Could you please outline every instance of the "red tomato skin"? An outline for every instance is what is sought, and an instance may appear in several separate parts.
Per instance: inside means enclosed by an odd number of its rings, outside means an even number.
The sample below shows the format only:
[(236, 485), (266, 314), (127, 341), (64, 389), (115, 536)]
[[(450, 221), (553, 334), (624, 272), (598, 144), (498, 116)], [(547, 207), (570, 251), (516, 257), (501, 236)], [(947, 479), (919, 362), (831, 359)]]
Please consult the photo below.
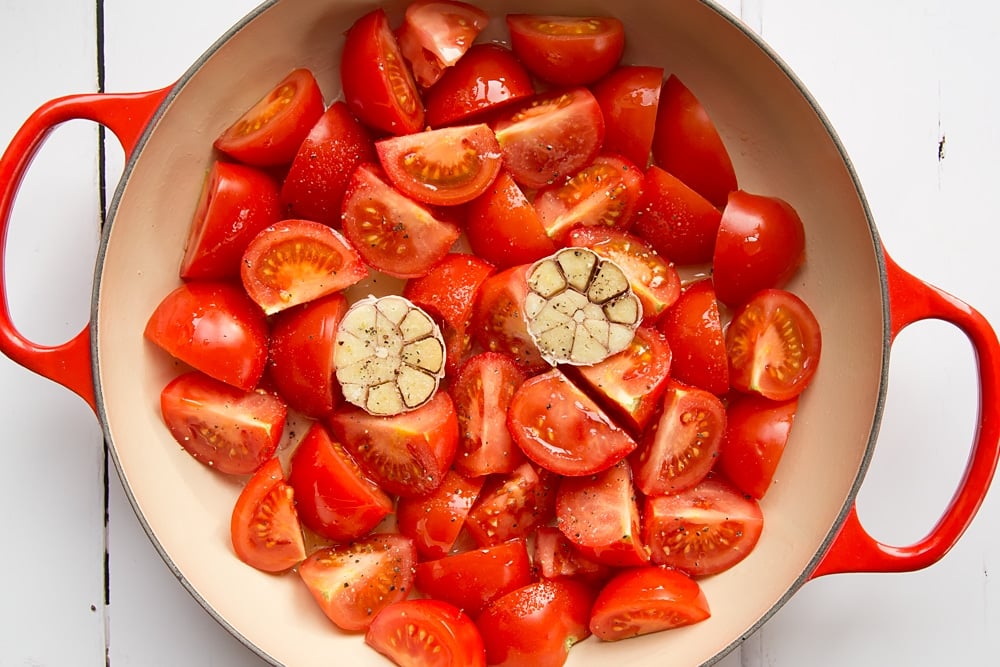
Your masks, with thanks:
[[(357, 20), (347, 32), (340, 61), (340, 70), (344, 99), (351, 111), (367, 126), (381, 132), (396, 135), (408, 134), (422, 130), (424, 122), (424, 110), (417, 86), (392, 33), (387, 15), (382, 8), (377, 8)], [(405, 90), (402, 101), (393, 88), (394, 83)]]
[(694, 94), (684, 85), (676, 75), (670, 75), (663, 84), (660, 95), (652, 151), (655, 163), (685, 183), (720, 210), (725, 206), (729, 193), (738, 188), (737, 180), (731, 159), (717, 128), (704, 107)]
[(542, 580), (518, 589), (496, 599), (475, 619), (484, 642), (488, 664), (501, 667), (559, 667), (565, 663), (570, 647), (590, 635), (588, 624), (594, 597), (593, 591), (584, 584), (569, 580)]
[(469, 511), (478, 497), (483, 483), (482, 479), (467, 479), (452, 469), (445, 474), (443, 483), (427, 496), (413, 498), (401, 497), (398, 501), (396, 509), (397, 526), (401, 533), (413, 539), (419, 556), (424, 559), (439, 559), (447, 555), (455, 544)]
[(336, 293), (278, 313), (272, 320), (269, 347), (269, 376), (278, 392), (292, 408), (313, 419), (323, 418), (342, 401), (339, 385), (334, 378), (333, 352), (337, 328), (348, 306), (343, 294)]
[(382, 519), (392, 511), (392, 501), (380, 488), (362, 474), (358, 465), (339, 442), (333, 440), (325, 427), (319, 422), (314, 422), (292, 455), (290, 466), (289, 483), (294, 490), (297, 509), (302, 523), (317, 534), (334, 541), (345, 542), (360, 538), (374, 529)]
[(715, 206), (676, 177), (655, 165), (651, 165), (647, 170), (643, 182), (642, 191), (632, 231), (647, 242), (662, 256), (678, 264), (698, 264), (711, 262), (722, 216)]
[(498, 44), (482, 43), (473, 45), (457, 63), (445, 71), (439, 80), (424, 93), (426, 109), (426, 123), (431, 127), (439, 127), (480, 119), (503, 106), (534, 95), (534, 90), (530, 76), (510, 50)]
[(720, 396), (728, 392), (730, 384), (729, 366), (718, 301), (710, 280), (702, 279), (688, 286), (681, 294), (678, 300), (658, 321), (657, 326), (666, 336), (673, 354), (671, 370), (672, 376), (680, 382), (698, 387)]
[(367, 644), (397, 664), (412, 667), (460, 666), (465, 667), (486, 667), (485, 651), (480, 633), (472, 620), (459, 609), (447, 603), (431, 599), (410, 599), (397, 602), (383, 609), (374, 619), (366, 632), (365, 639)]
[(451, 67), (455, 66), (465, 55), (476, 38), (489, 23), (489, 15), (481, 9), (470, 4), (454, 0), (417, 0), (407, 5), (403, 22), (397, 33), (401, 51), (410, 64), (417, 83), (423, 88), (431, 86)]
[(618, 19), (607, 17), (540, 16), (525, 14), (508, 14), (506, 20), (510, 34), (512, 50), (531, 72), (545, 81), (562, 86), (588, 85), (596, 81), (611, 71), (620, 60), (625, 44), (624, 27)]
[(798, 397), (783, 401), (775, 401), (754, 395), (734, 393), (730, 396), (727, 406), (727, 427), (721, 443), (716, 469), (730, 480), (738, 489), (759, 500), (764, 497), (771, 486), (790, 434), (798, 405)]
[(713, 255), (713, 281), (718, 298), (731, 307), (740, 306), (761, 289), (782, 287), (805, 260), (805, 234), (802, 222), (794, 208), (784, 200), (738, 190), (731, 193), (727, 204), (723, 212)]
[(539, 526), (535, 532), (533, 562), (539, 576), (546, 579), (575, 579), (592, 586), (599, 587), (610, 577), (614, 569), (583, 554), (562, 532), (559, 528), (552, 526)]
[(242, 561), (262, 571), (275, 573), (286, 571), (306, 558), (304, 541), (296, 510), (291, 486), (287, 484), (279, 460), (273, 457), (259, 468), (241, 492), (234, 507), (230, 524), (231, 541), (235, 553)]
[(486, 350), (510, 355), (526, 373), (533, 373), (549, 367), (528, 332), (524, 316), (524, 303), (528, 289), (526, 275), (530, 265), (518, 265), (493, 275), (482, 283), (476, 302), (471, 326), (474, 340)]
[(259, 231), (279, 220), (280, 212), (277, 182), (267, 173), (246, 165), (216, 161), (211, 167), (202, 190), (185, 247), (185, 253), (180, 266), (179, 276), (185, 280), (215, 280), (239, 277), (241, 259), (246, 246)]
[(497, 545), (512, 539), (527, 538), (536, 527), (548, 523), (555, 515), (555, 499), (557, 488), (557, 479), (553, 474), (526, 461), (511, 473), (490, 475), (486, 480), (479, 496), (466, 521), (466, 528), (476, 544), (482, 547)]
[(251, 474), (272, 457), (278, 446), (287, 417), (286, 404), (275, 395), (259, 390), (242, 390), (196, 371), (190, 371), (175, 378), (162, 390), (160, 398), (161, 413), (171, 435), (195, 460), (224, 474), (243, 475)]
[(303, 141), (282, 183), (280, 197), (284, 217), (308, 219), (334, 227), (339, 226), (342, 201), (353, 169), (362, 162), (374, 162), (377, 158), (371, 133), (354, 116), (342, 100), (331, 104)]
[(462, 253), (449, 253), (425, 275), (408, 281), (404, 287), (403, 296), (413, 303), (457, 329), (467, 329), (473, 312), (476, 296), (481, 285), (495, 270), (492, 264), (474, 255)]
[(679, 571), (659, 566), (648, 566), (621, 571), (615, 575), (598, 594), (593, 606), (589, 626), (594, 635), (605, 641), (614, 641), (691, 624), (707, 619), (711, 614), (706, 596), (697, 582)]
[(212, 377), (247, 391), (255, 387), (263, 374), (267, 359), (268, 326), (263, 313), (241, 288), (228, 283), (206, 281), (186, 283), (174, 289), (158, 305), (147, 322), (143, 335), (173, 356)]
[(300, 67), (292, 72), (218, 137), (214, 143), (215, 148), (243, 163), (255, 166), (266, 167), (286, 165), (292, 161), (302, 142), (324, 111), (324, 103), (322, 93), (311, 71)]
[(415, 570), (415, 584), (421, 592), (435, 599), (443, 600), (461, 609), (472, 618), (476, 618), (489, 603), (507, 593), (527, 585), (532, 581), (531, 565), (525, 540), (520, 538), (487, 547), (466, 551), (419, 563)]
[(644, 170), (649, 165), (659, 99), (664, 73), (661, 67), (629, 65), (619, 67), (593, 85), (592, 89), (601, 107), (605, 119), (606, 129), (603, 151), (620, 154)]
[(502, 168), (490, 188), (468, 205), (465, 231), (471, 248), (476, 255), (490, 262), (500, 270), (534, 262), (555, 252), (556, 246), (546, 233), (535, 208), (507, 171)]
[(515, 441), (529, 459), (538, 465), (554, 473), (567, 476), (582, 476), (595, 474), (612, 466), (635, 449), (636, 443), (627, 433), (611, 420), (601, 408), (556, 368), (548, 372), (531, 377), (520, 386), (513, 396), (508, 414), (508, 427)]

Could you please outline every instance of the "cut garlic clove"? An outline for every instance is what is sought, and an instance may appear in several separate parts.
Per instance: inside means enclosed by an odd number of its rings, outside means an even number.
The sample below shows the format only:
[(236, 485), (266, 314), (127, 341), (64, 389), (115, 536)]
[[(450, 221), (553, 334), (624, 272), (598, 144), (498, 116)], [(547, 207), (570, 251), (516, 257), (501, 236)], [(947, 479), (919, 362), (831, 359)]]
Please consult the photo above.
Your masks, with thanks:
[(428, 314), (405, 298), (398, 296), (387, 296), (381, 298), (369, 297), (354, 304), (342, 318), (336, 337), (334, 358), (335, 374), (346, 400), (374, 415), (389, 416), (417, 408), (431, 400), (445, 371), (445, 346), (439, 327)]
[(528, 291), (524, 309), (528, 330), (545, 359), (551, 364), (566, 363), (576, 365), (594, 365), (629, 346), (642, 317), (641, 303), (632, 290), (628, 279), (619, 266), (586, 248), (570, 247), (535, 263), (527, 273)]

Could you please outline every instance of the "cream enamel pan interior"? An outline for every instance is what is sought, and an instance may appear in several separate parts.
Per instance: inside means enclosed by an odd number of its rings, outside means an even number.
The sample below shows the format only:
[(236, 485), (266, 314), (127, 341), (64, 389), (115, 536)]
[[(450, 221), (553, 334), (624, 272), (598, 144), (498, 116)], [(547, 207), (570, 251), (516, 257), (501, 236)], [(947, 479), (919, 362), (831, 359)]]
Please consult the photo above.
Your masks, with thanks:
[[(887, 302), (882, 252), (857, 181), (831, 129), (802, 88), (774, 55), (718, 9), (699, 1), (534, 2), (482, 3), (495, 17), (507, 12), (614, 14), (627, 28), (626, 62), (659, 65), (680, 76), (713, 114), (732, 156), (742, 189), (783, 197), (798, 209), (807, 229), (807, 262), (789, 287), (811, 304), (823, 328), (824, 354), (815, 382), (804, 397), (774, 489), (764, 498), (765, 531), (757, 549), (738, 567), (702, 582), (714, 615), (697, 626), (612, 644), (589, 640), (571, 650), (570, 665), (696, 665), (716, 660), (765, 620), (807, 579), (848, 508), (867, 465), (877, 429), (888, 360)], [(387, 665), (356, 636), (340, 633), (327, 621), (296, 576), (270, 577), (238, 562), (229, 545), (228, 517), (241, 485), (198, 465), (172, 439), (159, 418), (158, 393), (182, 368), (142, 338), (143, 326), (159, 300), (178, 284), (177, 269), (189, 223), (212, 153), (211, 140), (291, 69), (305, 65), (314, 71), (328, 100), (339, 97), (338, 58), (346, 28), (375, 4), (353, 0), (288, 0), (265, 5), (220, 40), (177, 84), (140, 142), (117, 192), (98, 264), (93, 334), (98, 404), (119, 471), (150, 536), (178, 577), (216, 618), (256, 651), (278, 664), (300, 667), (335, 664)], [(387, 7), (398, 20), (403, 4)]]

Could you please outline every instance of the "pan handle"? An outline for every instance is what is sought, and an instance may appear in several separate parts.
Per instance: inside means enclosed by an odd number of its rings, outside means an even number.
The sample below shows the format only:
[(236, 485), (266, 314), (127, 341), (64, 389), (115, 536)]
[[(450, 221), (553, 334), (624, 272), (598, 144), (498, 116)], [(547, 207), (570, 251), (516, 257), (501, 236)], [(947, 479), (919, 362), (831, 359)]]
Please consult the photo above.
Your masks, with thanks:
[(0, 351), (19, 364), (70, 389), (79, 395), (97, 412), (92, 370), (89, 325), (67, 342), (54, 346), (39, 345), (25, 338), (16, 328), (11, 320), (8, 304), (4, 262), (8, 228), (15, 198), (27, 169), (49, 133), (63, 122), (76, 119), (92, 120), (110, 129), (117, 137), (124, 149), (126, 160), (130, 157), (149, 122), (169, 91), (169, 87), (149, 92), (121, 94), (93, 93), (66, 96), (49, 101), (38, 108), (21, 126), (0, 158)]
[(843, 572), (897, 572), (918, 570), (933, 564), (943, 557), (959, 539), (977, 512), (987, 492), (996, 469), (1000, 452), (1000, 348), (996, 334), (982, 315), (965, 303), (907, 273), (886, 254), (890, 309), (890, 327), (892, 341), (908, 325), (923, 319), (939, 319), (957, 326), (971, 340), (977, 361), (979, 382), (979, 414), (973, 447), (961, 481), (944, 514), (928, 535), (913, 545), (901, 547), (887, 545), (872, 538), (861, 525), (855, 503), (850, 509), (842, 528), (811, 577)]

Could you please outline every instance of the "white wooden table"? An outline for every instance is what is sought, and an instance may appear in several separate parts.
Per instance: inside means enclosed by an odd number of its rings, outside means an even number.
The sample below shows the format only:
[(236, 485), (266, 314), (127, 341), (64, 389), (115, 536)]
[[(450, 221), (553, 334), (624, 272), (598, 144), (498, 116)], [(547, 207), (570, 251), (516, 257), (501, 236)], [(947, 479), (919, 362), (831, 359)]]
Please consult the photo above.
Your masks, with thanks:
[[(853, 159), (887, 248), (905, 269), (963, 298), (1000, 326), (996, 249), (1000, 242), (1000, 207), (994, 199), (1000, 174), (1000, 98), (996, 70), (1000, 63), (1000, 4), (983, 0), (914, 0), (904, 4), (863, 0), (725, 0), (722, 4), (761, 34), (798, 74), (826, 111)], [(144, 534), (104, 453), (99, 426), (79, 398), (0, 357), (5, 481), (0, 569), (5, 587), (0, 598), (0, 665), (251, 666), (263, 662), (218, 626), (178, 584)], [(899, 575), (843, 575), (812, 581), (722, 665), (752, 667), (996, 664), (995, 641), (1000, 635), (1000, 492), (993, 490), (963, 541), (939, 564), (922, 572)], [(42, 102), (62, 94), (97, 90), (99, 70), (108, 91), (144, 90), (172, 83), (224, 30), (256, 5), (255, 0), (97, 0), (5, 0), (0, 7), (0, 141), (4, 146), (21, 122)], [(918, 539), (929, 529), (948, 500), (965, 463), (975, 416), (972, 351), (960, 333), (944, 325), (925, 323), (903, 333), (893, 350), (889, 399), (879, 447), (858, 503), (862, 518), (879, 539), (901, 543)], [(18, 327), (39, 342), (59, 343), (76, 333), (87, 320), (101, 198), (96, 128), (76, 121), (56, 131), (36, 161), (21, 192), (8, 241), (9, 304)], [(106, 158), (108, 198), (121, 170), (120, 150), (111, 139)]]

